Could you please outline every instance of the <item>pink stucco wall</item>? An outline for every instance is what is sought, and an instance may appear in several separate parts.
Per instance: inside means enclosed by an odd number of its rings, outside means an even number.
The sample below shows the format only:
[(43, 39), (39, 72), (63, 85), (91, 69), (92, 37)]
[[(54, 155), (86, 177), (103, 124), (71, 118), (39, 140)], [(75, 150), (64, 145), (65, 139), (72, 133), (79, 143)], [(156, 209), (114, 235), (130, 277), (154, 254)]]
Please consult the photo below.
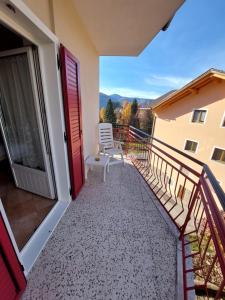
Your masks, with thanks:
[[(206, 163), (211, 169), (220, 183), (223, 189), (225, 190), (225, 164), (211, 160), (212, 153), (215, 146), (219, 148), (225, 149), (225, 127), (221, 127), (222, 120), (225, 116), (225, 80), (219, 81), (214, 81), (201, 88), (197, 94), (193, 93), (170, 105), (162, 109), (158, 108), (156, 112), (155, 136), (179, 149), (184, 151), (184, 147), (186, 139), (192, 140), (198, 142), (198, 145), (196, 153), (186, 152), (194, 157)], [(207, 111), (205, 122), (204, 124), (191, 122), (194, 109), (206, 109)]]

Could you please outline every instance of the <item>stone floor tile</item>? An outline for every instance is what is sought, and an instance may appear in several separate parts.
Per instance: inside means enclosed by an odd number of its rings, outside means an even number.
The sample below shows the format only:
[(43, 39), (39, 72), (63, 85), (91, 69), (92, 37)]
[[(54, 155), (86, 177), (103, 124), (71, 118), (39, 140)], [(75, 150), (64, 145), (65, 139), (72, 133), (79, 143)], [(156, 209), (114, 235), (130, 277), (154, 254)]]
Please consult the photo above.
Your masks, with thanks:
[(105, 300), (148, 299), (153, 300), (174, 299), (175, 295), (176, 269), (176, 240), (153, 200), (154, 196), (151, 192), (147, 192), (143, 181), (138, 173), (132, 165), (126, 163), (126, 166), (118, 165), (111, 167), (104, 184), (101, 180), (101, 174), (96, 170), (89, 172), (87, 181), (76, 201), (72, 202), (41, 254), (28, 277), (28, 286), (23, 298), (24, 300), (43, 299), (75, 299), (90, 300), (94, 299)]

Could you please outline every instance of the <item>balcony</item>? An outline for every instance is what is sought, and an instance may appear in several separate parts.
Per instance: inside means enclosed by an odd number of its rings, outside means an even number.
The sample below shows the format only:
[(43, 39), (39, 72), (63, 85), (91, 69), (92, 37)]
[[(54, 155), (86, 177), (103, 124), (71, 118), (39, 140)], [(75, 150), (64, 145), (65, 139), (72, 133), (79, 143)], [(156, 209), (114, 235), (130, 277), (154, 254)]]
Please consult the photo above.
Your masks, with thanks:
[(176, 249), (177, 241), (166, 222), (171, 222), (168, 218), (164, 219), (159, 210), (159, 206), (153, 194), (147, 189), (144, 181), (133, 166), (127, 162), (125, 167), (117, 165), (111, 167), (105, 183), (101, 181), (102, 175), (96, 176), (97, 169), (88, 174), (88, 181), (85, 185), (77, 200), (70, 206), (32, 270), (28, 279), (28, 287), (23, 299), (68, 299), (130, 299), (165, 299), (167, 294), (175, 296), (176, 270)]
[(22, 299), (194, 299), (196, 292), (212, 299), (224, 299), (225, 273), (225, 230), (224, 221), (218, 207), (224, 204), (224, 195), (207, 166), (166, 144), (150, 137), (136, 129), (131, 127), (119, 127), (114, 130), (115, 137), (123, 141), (127, 159), (125, 167), (121, 164), (112, 166), (105, 184), (101, 180), (101, 174), (97, 174), (98, 170), (90, 171), (88, 180), (78, 197), (70, 206), (51, 237), (28, 277), (28, 287)]

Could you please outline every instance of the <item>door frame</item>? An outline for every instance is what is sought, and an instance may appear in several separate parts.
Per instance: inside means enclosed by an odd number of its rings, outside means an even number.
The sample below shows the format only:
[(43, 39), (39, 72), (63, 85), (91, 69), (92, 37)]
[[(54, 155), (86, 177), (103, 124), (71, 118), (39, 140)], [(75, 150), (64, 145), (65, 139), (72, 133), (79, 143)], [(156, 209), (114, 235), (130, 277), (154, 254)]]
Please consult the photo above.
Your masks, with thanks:
[[(53, 208), (43, 221), (20, 253), (16, 244), (14, 246), (15, 250), (21, 263), (24, 267), (26, 276), (28, 274), (38, 256), (60, 220), (70, 203), (71, 199), (69, 191), (70, 187), (69, 169), (68, 162), (67, 149), (64, 138), (65, 127), (60, 72), (57, 65), (58, 57), (59, 40), (48, 28), (27, 6), (23, 1), (15, 0), (8, 0), (6, 4), (4, 1), (0, 2), (0, 22), (7, 27), (32, 42), (38, 49), (41, 77), (42, 77), (43, 91), (45, 102), (46, 116), (49, 133), (49, 138), (52, 155), (52, 160), (55, 178), (58, 200)], [(15, 10), (15, 12), (9, 9), (7, 4), (10, 3)]]

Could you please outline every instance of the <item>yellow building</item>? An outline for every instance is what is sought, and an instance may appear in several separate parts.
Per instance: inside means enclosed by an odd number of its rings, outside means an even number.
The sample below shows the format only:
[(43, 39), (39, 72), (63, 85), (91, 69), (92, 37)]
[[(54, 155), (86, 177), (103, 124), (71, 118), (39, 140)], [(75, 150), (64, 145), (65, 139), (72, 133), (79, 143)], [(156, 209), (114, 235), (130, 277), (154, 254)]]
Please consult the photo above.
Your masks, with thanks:
[(223, 189), (225, 189), (225, 100), (225, 72), (214, 69), (210, 69), (180, 89), (166, 95), (160, 98), (152, 108), (156, 117), (155, 122), (154, 136), (202, 161), (210, 167), (217, 179)]

